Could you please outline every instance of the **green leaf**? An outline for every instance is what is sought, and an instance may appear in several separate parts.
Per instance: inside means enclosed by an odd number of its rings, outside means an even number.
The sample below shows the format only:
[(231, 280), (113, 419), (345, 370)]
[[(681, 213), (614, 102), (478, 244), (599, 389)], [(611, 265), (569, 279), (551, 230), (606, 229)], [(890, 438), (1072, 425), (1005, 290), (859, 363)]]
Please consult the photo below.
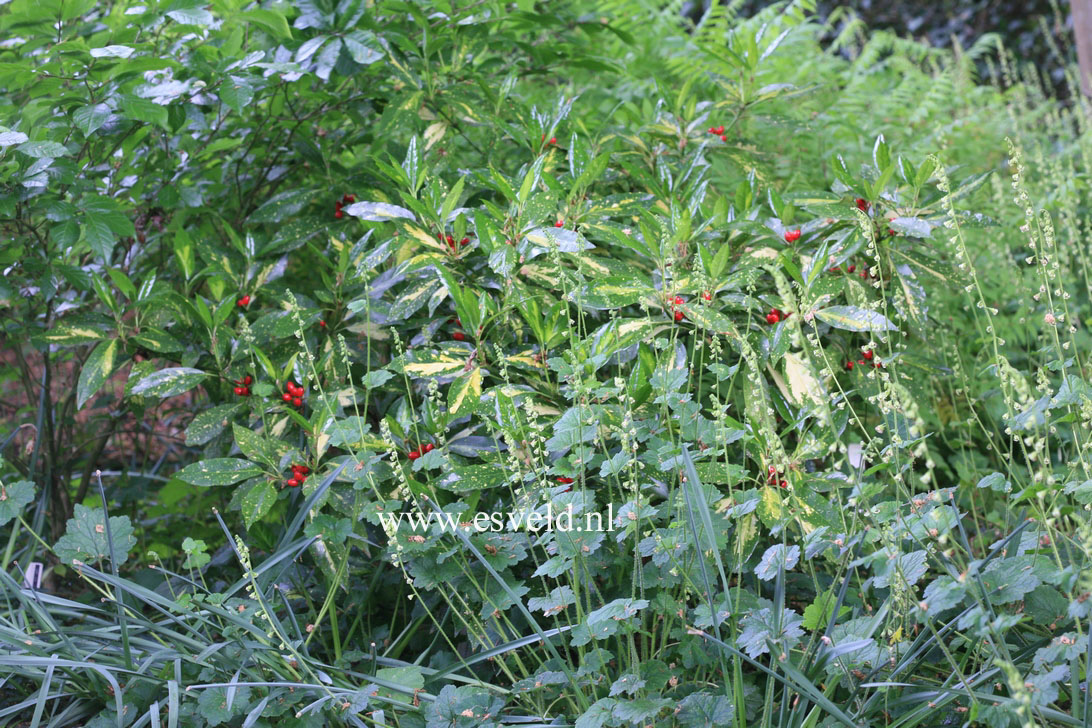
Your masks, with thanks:
[(174, 0), (165, 15), (179, 23), (189, 25), (211, 25), (215, 19), (210, 11), (203, 9), (207, 3), (202, 0)]
[[(77, 503), (74, 509), (74, 517), (68, 520), (65, 535), (54, 545), (54, 550), (62, 563), (70, 564), (75, 560), (85, 563), (96, 563), (111, 557), (111, 544), (107, 537), (105, 515), (103, 509), (93, 509)], [(113, 543), (113, 550), (117, 565), (121, 565), (127, 560), (130, 550), (137, 546), (129, 516), (116, 516), (109, 519), (109, 528)]]
[(815, 312), (815, 317), (824, 322), (836, 328), (857, 332), (871, 331), (875, 332), (886, 331), (893, 331), (898, 329), (886, 317), (877, 312), (852, 306), (845, 305), (831, 307)]
[(190, 446), (204, 445), (222, 433), (229, 423), (231, 418), (241, 405), (237, 403), (221, 405), (202, 412), (195, 417), (185, 431), (185, 445)]
[(118, 343), (117, 339), (112, 339), (97, 345), (86, 361), (81, 371), (77, 386), (77, 409), (82, 408), (87, 401), (100, 389), (115, 368)]
[(60, 346), (76, 346), (99, 341), (106, 338), (106, 333), (88, 325), (72, 324), (62, 324), (55, 325), (50, 331), (43, 334), (41, 338), (49, 343)]
[(283, 14), (273, 9), (255, 8), (242, 13), (240, 17), (251, 23), (257, 24), (266, 30), (277, 40), (288, 40), (292, 37), (290, 28)]
[(0, 485), (0, 528), (19, 516), (27, 505), (33, 501), (34, 495), (34, 484), (30, 481), (17, 481), (6, 486)]
[(88, 211), (85, 216), (82, 230), (83, 238), (102, 261), (109, 261), (116, 238), (104, 213)]
[(214, 458), (193, 463), (177, 473), (175, 477), (192, 485), (203, 486), (210, 486), (229, 485), (245, 479), (261, 475), (262, 469), (256, 464), (246, 460), (231, 458)]
[(989, 488), (992, 490), (1000, 492), (1011, 492), (1011, 485), (1001, 472), (995, 472), (980, 479), (977, 484), (977, 488)]
[(29, 138), (25, 133), (16, 131), (5, 131), (0, 133), (0, 148), (21, 144), (27, 141)]
[(241, 500), (241, 508), (246, 528), (249, 530), (253, 524), (267, 514), (276, 502), (277, 498), (277, 490), (271, 481), (261, 480), (253, 484)]
[(121, 112), (125, 117), (135, 121), (154, 124), (166, 130), (168, 126), (168, 115), (167, 108), (150, 100), (127, 94), (121, 97)]
[(19, 146), (17, 150), (26, 155), (35, 158), (54, 158), (67, 156), (68, 152), (65, 146), (57, 142), (43, 141), (27, 141)]
[(224, 104), (236, 112), (240, 112), (252, 101), (254, 94), (254, 88), (244, 79), (237, 76), (229, 76), (221, 82), (220, 97)]
[(775, 544), (765, 551), (754, 571), (760, 580), (769, 581), (777, 577), (780, 570), (789, 571), (798, 563), (800, 556), (800, 548), (797, 544), (787, 547), (782, 544)]
[(133, 396), (146, 396), (164, 398), (178, 395), (191, 389), (205, 379), (207, 375), (203, 370), (186, 367), (175, 367), (157, 371), (137, 382), (130, 391)]

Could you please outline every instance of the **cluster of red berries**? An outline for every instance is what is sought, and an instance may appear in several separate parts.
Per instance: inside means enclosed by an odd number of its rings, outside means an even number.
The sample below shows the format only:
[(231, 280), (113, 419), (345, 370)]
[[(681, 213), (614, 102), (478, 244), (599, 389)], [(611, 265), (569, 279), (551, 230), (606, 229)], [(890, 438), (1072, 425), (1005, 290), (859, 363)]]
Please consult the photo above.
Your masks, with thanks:
[(470, 241), (469, 237), (464, 237), (457, 243), (452, 235), (439, 235), (438, 240), (441, 244), (446, 243), (451, 250), (456, 250), (458, 246), (466, 246)]
[(407, 457), (412, 461), (417, 459), (423, 455), (435, 449), (433, 444), (427, 443), (428, 444), (419, 445), (416, 449), (408, 451)]
[(466, 336), (461, 327), (461, 320), (457, 317), (453, 319), (456, 326), (456, 330), (452, 334), (453, 339), (457, 341), (466, 341)]
[(786, 320), (793, 314), (790, 312), (784, 312), (777, 308), (773, 308), (766, 314), (766, 322), (771, 325), (779, 323), (781, 321)]
[[(574, 479), (569, 477), (563, 476), (557, 476), (556, 480), (559, 484), (572, 486), (570, 485), (574, 483)], [(571, 487), (569, 487), (560, 492), (571, 492)]]
[(685, 303), (685, 299), (680, 296), (674, 296), (670, 301), (673, 318), (675, 322), (680, 322), (684, 320), (685, 316), (683, 312), (676, 309), (675, 307), (683, 305)]
[[(869, 266), (862, 266), (859, 274), (858, 274), (861, 279), (869, 278)], [(851, 264), (846, 267), (846, 271), (848, 274), (852, 274), (856, 272), (858, 268), (853, 264)], [(833, 273), (841, 273), (842, 271), (841, 266), (835, 266), (828, 269), (828, 272)], [(873, 268), (871, 274), (871, 279), (878, 279), (878, 275), (875, 268)]]
[(541, 139), (542, 142), (552, 146), (556, 146), (557, 142), (557, 137), (551, 137), (547, 143), (545, 133), (543, 133)]
[(234, 393), (239, 396), (248, 396), (251, 394), (250, 385), (253, 380), (249, 374), (240, 379), (235, 381)]
[[(862, 350), (861, 357), (856, 363), (857, 366), (865, 367), (870, 362), (872, 362), (873, 367), (879, 369), (884, 367), (883, 361), (878, 360), (874, 360), (874, 351), (870, 349)], [(851, 360), (846, 362), (845, 367), (848, 371), (852, 371), (855, 366), (855, 362)]]
[(237, 300), (237, 306), (242, 308), (248, 306), (251, 301), (251, 296), (248, 294)]
[(306, 479), (306, 477), (310, 472), (310, 468), (305, 465), (292, 465), (291, 470), (293, 474), (285, 483), (288, 487), (297, 487), (303, 484)]
[(356, 201), (355, 195), (351, 194), (345, 194), (342, 199), (335, 203), (335, 213), (334, 215), (335, 219), (342, 219), (344, 215), (342, 209), (343, 205), (352, 203)]
[(722, 142), (726, 142), (725, 127), (722, 125), (715, 127), (711, 127), (708, 129), (708, 133), (719, 137)]
[(292, 381), (287, 381), (285, 387), (285, 391), (282, 395), (282, 400), (286, 403), (298, 408), (302, 406), (303, 402), (302, 398), (304, 394), (304, 388), (297, 385)]
[(778, 470), (774, 465), (768, 466), (767, 483), (769, 485), (778, 485), (782, 488), (787, 488), (789, 483), (783, 478), (784, 472)]
[(784, 237), (785, 242), (791, 244), (797, 241), (801, 236), (801, 229), (785, 230)]

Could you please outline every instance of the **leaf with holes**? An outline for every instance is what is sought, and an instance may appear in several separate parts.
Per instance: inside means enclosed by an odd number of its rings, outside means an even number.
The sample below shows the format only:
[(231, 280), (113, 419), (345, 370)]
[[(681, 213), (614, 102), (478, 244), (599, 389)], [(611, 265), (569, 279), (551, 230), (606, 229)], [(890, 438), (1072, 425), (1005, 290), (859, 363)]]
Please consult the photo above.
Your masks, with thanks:
[[(105, 515), (103, 509), (93, 509), (77, 503), (74, 509), (74, 516), (68, 520), (65, 535), (54, 545), (54, 550), (62, 563), (70, 564), (75, 560), (85, 563), (94, 563), (103, 561), (111, 557), (111, 543), (107, 538)], [(116, 565), (121, 565), (127, 560), (130, 550), (137, 546), (129, 516), (115, 516), (109, 518), (109, 528)]]
[(5, 485), (0, 485), (0, 527), (5, 525), (19, 516), (24, 508), (34, 499), (34, 483), (25, 480)]

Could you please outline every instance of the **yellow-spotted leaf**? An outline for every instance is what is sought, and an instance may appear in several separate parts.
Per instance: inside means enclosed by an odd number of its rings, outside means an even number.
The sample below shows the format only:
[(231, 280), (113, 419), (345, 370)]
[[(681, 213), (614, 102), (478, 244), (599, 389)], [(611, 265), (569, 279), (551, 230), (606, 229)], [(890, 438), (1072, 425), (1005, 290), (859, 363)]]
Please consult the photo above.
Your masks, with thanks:
[(189, 484), (199, 486), (214, 486), (227, 485), (260, 475), (262, 471), (258, 465), (247, 460), (232, 458), (214, 458), (193, 463), (177, 473), (175, 477)]
[(100, 389), (112, 372), (116, 364), (118, 345), (117, 339), (111, 339), (96, 346), (82, 368), (77, 386), (77, 408), (82, 408), (87, 401)]
[(815, 312), (815, 317), (824, 322), (836, 328), (857, 332), (871, 331), (876, 332), (897, 330), (897, 327), (884, 316), (878, 312), (853, 306), (844, 305), (840, 306), (834, 306)]
[(788, 353), (784, 355), (785, 369), (785, 376), (788, 381), (790, 395), (790, 400), (796, 405), (801, 405), (806, 399), (819, 404), (823, 399), (821, 386), (801, 357), (794, 353)]
[(460, 417), (472, 411), (477, 405), (481, 397), (482, 385), (481, 367), (475, 367), (471, 371), (456, 379), (450, 387), (448, 401), (448, 410), (450, 415), (454, 417)]

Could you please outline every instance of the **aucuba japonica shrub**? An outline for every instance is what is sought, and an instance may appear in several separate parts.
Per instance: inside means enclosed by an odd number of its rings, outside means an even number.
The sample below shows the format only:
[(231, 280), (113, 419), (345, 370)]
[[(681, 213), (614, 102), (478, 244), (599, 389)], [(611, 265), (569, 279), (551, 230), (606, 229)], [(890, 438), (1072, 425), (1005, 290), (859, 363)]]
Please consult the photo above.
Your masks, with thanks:
[[(14, 0), (0, 14), (0, 168), (6, 400), (0, 520), (5, 527), (2, 719), (52, 725), (690, 726), (1079, 725), (1086, 720), (1089, 530), (1088, 268), (1082, 180), (1091, 157), (1083, 107), (1058, 107), (991, 36), (956, 55), (855, 25), (819, 27), (810, 2), (781, 3), (749, 18), (716, 4), (696, 23), (658, 3), (452, 3), (356, 2), (40, 4)], [(475, 528), (480, 514), (569, 513), (601, 529)], [(22, 588), (26, 565), (46, 564), (42, 590)]]

